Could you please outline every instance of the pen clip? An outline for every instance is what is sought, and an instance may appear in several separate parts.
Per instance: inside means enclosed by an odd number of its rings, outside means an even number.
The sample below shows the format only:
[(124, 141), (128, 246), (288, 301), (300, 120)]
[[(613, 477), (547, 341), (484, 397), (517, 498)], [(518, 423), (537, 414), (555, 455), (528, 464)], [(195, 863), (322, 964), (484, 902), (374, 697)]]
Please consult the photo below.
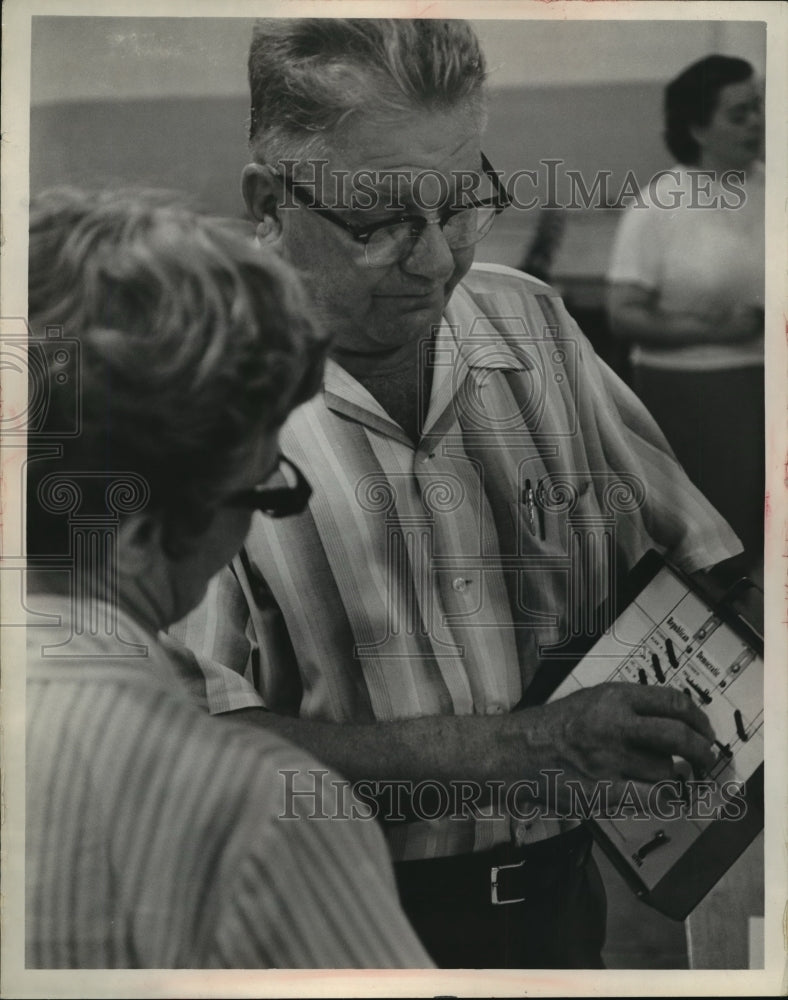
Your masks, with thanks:
[(526, 479), (523, 494), (523, 501), (525, 505), (530, 530), (532, 535), (536, 535), (537, 528), (536, 517), (536, 511), (534, 493), (530, 479)]

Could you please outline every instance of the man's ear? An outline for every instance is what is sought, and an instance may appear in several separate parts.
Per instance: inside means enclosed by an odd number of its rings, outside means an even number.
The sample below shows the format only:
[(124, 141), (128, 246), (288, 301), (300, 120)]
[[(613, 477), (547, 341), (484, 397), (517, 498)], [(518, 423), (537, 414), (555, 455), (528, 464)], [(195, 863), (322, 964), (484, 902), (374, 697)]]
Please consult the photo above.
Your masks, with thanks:
[(147, 511), (141, 511), (129, 515), (122, 520), (118, 528), (118, 563), (126, 572), (140, 572), (154, 566), (163, 559), (163, 528), (159, 517)]
[(257, 237), (261, 243), (270, 244), (279, 239), (282, 228), (278, 205), (280, 183), (270, 167), (264, 164), (250, 163), (243, 168), (241, 182), (242, 194), (250, 216), (258, 222)]

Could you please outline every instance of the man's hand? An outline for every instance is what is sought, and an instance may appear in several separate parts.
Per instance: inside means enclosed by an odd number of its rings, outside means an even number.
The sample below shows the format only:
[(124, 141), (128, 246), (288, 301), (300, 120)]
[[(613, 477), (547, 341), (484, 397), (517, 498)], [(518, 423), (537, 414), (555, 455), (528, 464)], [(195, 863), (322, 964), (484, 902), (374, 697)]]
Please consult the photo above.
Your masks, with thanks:
[(544, 706), (513, 714), (511, 720), (519, 720), (530, 760), (534, 752), (546, 761), (542, 769), (560, 769), (563, 778), (582, 782), (590, 791), (597, 781), (613, 782), (613, 798), (623, 791), (624, 782), (632, 781), (649, 785), (673, 777), (673, 756), (684, 758), (698, 773), (708, 772), (716, 759), (712, 746), (715, 736), (707, 717), (679, 689), (650, 687), (625, 683), (610, 683), (579, 691)]
[(716, 326), (718, 339), (732, 342), (750, 340), (761, 336), (764, 331), (764, 308), (748, 304), (739, 304), (727, 313)]
[(614, 283), (608, 291), (608, 314), (614, 336), (655, 349), (694, 344), (710, 344), (751, 340), (762, 335), (764, 328), (764, 311), (762, 307), (745, 303), (722, 309), (712, 316), (705, 310), (698, 312), (661, 311), (657, 291), (632, 283)]

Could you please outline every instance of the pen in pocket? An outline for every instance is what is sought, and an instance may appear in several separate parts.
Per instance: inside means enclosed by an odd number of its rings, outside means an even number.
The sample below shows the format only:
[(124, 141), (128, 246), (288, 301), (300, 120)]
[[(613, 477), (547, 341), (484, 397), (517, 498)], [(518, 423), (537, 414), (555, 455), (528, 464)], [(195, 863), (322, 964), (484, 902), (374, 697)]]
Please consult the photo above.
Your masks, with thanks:
[(536, 496), (530, 479), (526, 479), (522, 493), (522, 501), (525, 507), (529, 526), (532, 535), (537, 536), (544, 541), (544, 513), (540, 505), (536, 504)]

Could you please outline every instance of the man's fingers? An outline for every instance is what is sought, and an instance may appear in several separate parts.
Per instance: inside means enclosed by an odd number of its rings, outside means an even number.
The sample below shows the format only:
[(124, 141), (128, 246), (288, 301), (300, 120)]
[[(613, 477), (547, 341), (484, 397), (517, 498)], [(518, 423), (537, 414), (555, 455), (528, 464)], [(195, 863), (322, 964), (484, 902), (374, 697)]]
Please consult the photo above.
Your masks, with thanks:
[(653, 784), (648, 781), (642, 781), (630, 778), (622, 782), (617, 782), (613, 784), (608, 800), (608, 815), (620, 806), (631, 807), (642, 807), (644, 816), (648, 814), (648, 810)]
[(707, 716), (678, 688), (666, 687), (648, 687), (632, 685), (632, 707), (639, 716), (658, 716), (680, 720), (711, 742), (715, 739), (715, 733)]
[(696, 771), (708, 771), (714, 764), (716, 756), (709, 740), (680, 720), (669, 718), (643, 717), (630, 737), (632, 744), (653, 754), (671, 757), (678, 756), (688, 761)]
[(672, 757), (668, 754), (650, 753), (642, 749), (633, 748), (628, 750), (621, 764), (621, 773), (624, 779), (637, 782), (652, 783), (671, 779), (673, 775), (673, 764)]

